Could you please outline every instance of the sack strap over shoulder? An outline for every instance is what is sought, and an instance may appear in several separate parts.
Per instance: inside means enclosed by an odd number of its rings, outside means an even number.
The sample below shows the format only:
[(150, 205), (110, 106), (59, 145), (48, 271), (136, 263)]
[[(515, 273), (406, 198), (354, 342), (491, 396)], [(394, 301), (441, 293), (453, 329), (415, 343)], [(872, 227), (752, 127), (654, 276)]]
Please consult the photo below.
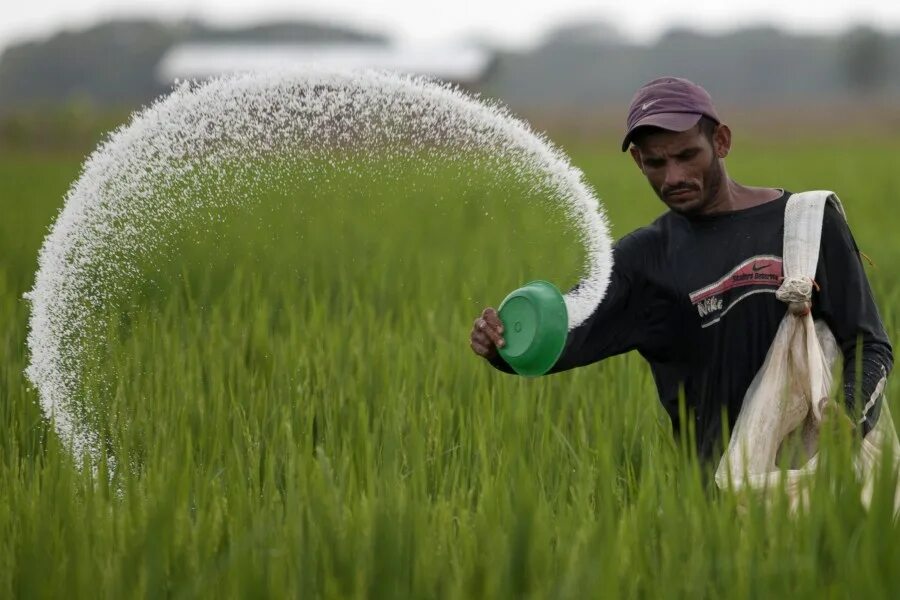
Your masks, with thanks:
[(784, 276), (781, 286), (776, 292), (776, 297), (789, 305), (790, 313), (797, 315), (803, 315), (809, 312), (820, 247), (824, 211), (826, 203), (831, 203), (846, 220), (845, 214), (839, 198), (831, 191), (820, 190), (799, 193), (791, 195), (786, 204), (784, 222), (783, 260)]

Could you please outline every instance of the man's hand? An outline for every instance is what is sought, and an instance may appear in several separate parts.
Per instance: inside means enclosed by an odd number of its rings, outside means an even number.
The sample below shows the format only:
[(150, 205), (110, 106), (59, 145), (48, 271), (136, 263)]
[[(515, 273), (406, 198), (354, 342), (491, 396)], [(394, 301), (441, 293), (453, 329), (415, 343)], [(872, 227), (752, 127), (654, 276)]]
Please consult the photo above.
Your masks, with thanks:
[(503, 325), (495, 309), (490, 307), (484, 309), (481, 315), (474, 322), (472, 331), (470, 337), (470, 345), (473, 351), (478, 355), (488, 359), (494, 358), (497, 354), (497, 349), (504, 346), (505, 342), (502, 336), (503, 330)]

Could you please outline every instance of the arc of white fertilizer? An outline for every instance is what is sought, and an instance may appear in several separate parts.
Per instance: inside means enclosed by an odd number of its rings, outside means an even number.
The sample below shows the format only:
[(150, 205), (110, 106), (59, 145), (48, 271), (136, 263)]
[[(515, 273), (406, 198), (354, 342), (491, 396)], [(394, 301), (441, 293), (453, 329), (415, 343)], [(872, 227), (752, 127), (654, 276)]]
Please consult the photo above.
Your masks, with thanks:
[[(230, 125), (247, 127), (263, 140), (270, 139), (257, 121), (241, 121), (245, 106), (291, 108), (309, 112), (309, 96), (295, 92), (321, 86), (363, 93), (374, 108), (395, 107), (398, 99), (467, 125), (477, 144), (513, 149), (517, 157), (527, 158), (549, 188), (555, 190), (569, 218), (578, 225), (586, 252), (586, 272), (579, 287), (565, 296), (571, 329), (584, 322), (604, 296), (612, 266), (611, 245), (606, 216), (582, 175), (554, 145), (500, 105), (474, 99), (449, 86), (423, 79), (376, 72), (338, 73), (307, 71), (264, 75), (246, 75), (215, 79), (201, 85), (185, 84), (133, 117), (130, 123), (116, 130), (86, 161), (82, 173), (66, 195), (64, 207), (41, 247), (34, 288), (26, 296), (31, 302), (28, 342), (30, 362), (26, 372), (38, 391), (42, 411), (77, 457), (87, 452), (95, 462), (100, 456), (100, 435), (85, 424), (69, 402), (78, 386), (82, 356), (66, 350), (85, 340), (87, 321), (77, 307), (87, 303), (96, 309), (105, 306), (101, 282), (96, 282), (98, 259), (104, 251), (142, 242), (140, 228), (147, 225), (133, 214), (140, 210), (176, 215), (192, 210), (190, 198), (154, 199), (153, 206), (136, 206), (134, 198), (152, 198), (154, 178), (178, 169), (190, 169), (191, 150), (201, 146), (211, 130)], [(116, 277), (129, 274), (130, 264), (101, 267), (100, 277)], [(271, 128), (301, 126), (276, 120), (291, 111), (273, 111)], [(220, 159), (234, 158), (240, 154), (240, 148), (223, 149)], [(216, 160), (205, 145), (204, 166)], [(85, 272), (92, 267), (95, 271), (91, 282)], [(277, 131), (272, 132), (273, 145), (278, 143)], [(115, 229), (111, 223), (127, 224)]]

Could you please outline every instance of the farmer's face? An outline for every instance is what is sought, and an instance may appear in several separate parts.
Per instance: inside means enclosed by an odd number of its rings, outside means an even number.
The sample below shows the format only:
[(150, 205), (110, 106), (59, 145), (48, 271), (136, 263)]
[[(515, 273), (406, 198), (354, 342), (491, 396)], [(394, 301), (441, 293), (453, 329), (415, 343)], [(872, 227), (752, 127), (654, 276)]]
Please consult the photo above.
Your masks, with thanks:
[(640, 136), (631, 150), (632, 157), (647, 179), (657, 195), (671, 210), (685, 214), (701, 214), (715, 206), (716, 196), (724, 183), (724, 169), (720, 160), (727, 154), (730, 143), (730, 133), (723, 124), (716, 129), (712, 142), (701, 132), (698, 126), (684, 132), (674, 132), (658, 129), (647, 131)]

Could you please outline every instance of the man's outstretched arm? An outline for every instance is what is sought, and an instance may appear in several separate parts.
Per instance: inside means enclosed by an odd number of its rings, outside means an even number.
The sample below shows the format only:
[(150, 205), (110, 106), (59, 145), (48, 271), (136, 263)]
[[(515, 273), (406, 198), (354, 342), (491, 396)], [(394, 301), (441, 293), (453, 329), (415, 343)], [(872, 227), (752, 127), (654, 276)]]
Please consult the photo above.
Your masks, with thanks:
[[(641, 274), (644, 267), (638, 262), (645, 259), (650, 253), (640, 236), (633, 234), (622, 239), (614, 248), (614, 265), (609, 286), (603, 299), (594, 312), (585, 322), (569, 332), (563, 352), (549, 373), (558, 372), (589, 364), (637, 348), (641, 342), (644, 308), (650, 293), (645, 287)], [(498, 344), (502, 343), (502, 325), (495, 309), (487, 307), (474, 324), (470, 339), (470, 344), (474, 352), (487, 359), (490, 364), (499, 370), (509, 373), (515, 373), (497, 351)]]

